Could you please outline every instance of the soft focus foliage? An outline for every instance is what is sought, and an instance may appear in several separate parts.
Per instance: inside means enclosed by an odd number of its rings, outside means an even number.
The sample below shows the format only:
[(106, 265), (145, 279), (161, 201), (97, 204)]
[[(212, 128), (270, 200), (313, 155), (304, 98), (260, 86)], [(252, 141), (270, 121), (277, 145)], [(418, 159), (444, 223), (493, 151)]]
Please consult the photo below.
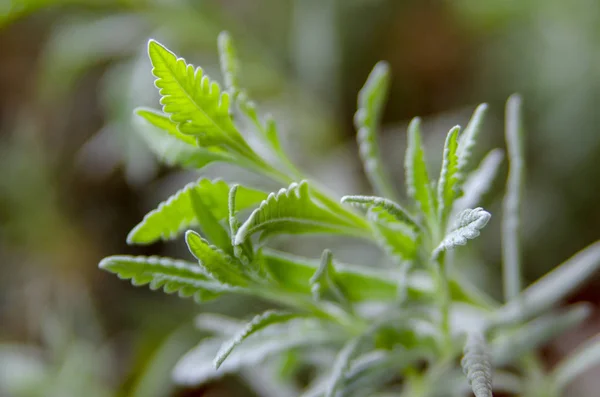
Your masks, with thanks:
[[(386, 197), (345, 196), (340, 200), (364, 207), (368, 213), (360, 215), (347, 210), (309, 181), (294, 182), (263, 199), (244, 222), (239, 222), (236, 213), (241, 190), (254, 191), (235, 184), (231, 189), (217, 182), (187, 187), (149, 215), (137, 230), (153, 223), (152, 229), (160, 230), (165, 226), (176, 234), (196, 222), (210, 241), (191, 229), (184, 234), (188, 249), (198, 261), (198, 267), (169, 259), (113, 257), (105, 258), (99, 267), (138, 283), (202, 300), (206, 294), (232, 293), (257, 296), (276, 306), (286, 306), (286, 311), (270, 310), (254, 317), (230, 339), (207, 338), (180, 360), (173, 373), (174, 380), (185, 385), (200, 385), (219, 376), (261, 363), (278, 354), (299, 353), (298, 363), (322, 375), (308, 380), (309, 395), (355, 396), (402, 387), (408, 393), (412, 382), (427, 382), (430, 389), (438, 388), (437, 367), (443, 364), (442, 373), (451, 372), (466, 332), (462, 369), (476, 397), (491, 397), (494, 389), (492, 365), (516, 367), (523, 394), (535, 396), (541, 380), (548, 395), (559, 395), (565, 382), (554, 383), (543, 373), (532, 374), (541, 365), (531, 349), (581, 323), (590, 314), (586, 306), (575, 307), (563, 314), (545, 314), (576, 282), (554, 286), (549, 275), (520, 294), (520, 211), (523, 186), (523, 153), (520, 97), (514, 95), (508, 100), (506, 133), (510, 165), (503, 224), (505, 306), (489, 303), (492, 299), (482, 292), (468, 296), (472, 286), (453, 268), (451, 252), (479, 236), (492, 215), (480, 207), (456, 212), (454, 205), (469, 172), (468, 164), (482, 121), (484, 106), (477, 109), (463, 139), (458, 126), (451, 129), (445, 141), (439, 181), (429, 178), (418, 118), (409, 125), (405, 170), (409, 200), (407, 209)], [(273, 155), (291, 168), (282, 170), (257, 155), (231, 120), (229, 96), (196, 69), (155, 41), (149, 41), (148, 50), (164, 110), (186, 144), (207, 149), (220, 148), (242, 166), (256, 171), (276, 183), (286, 183), (302, 174), (281, 149), (272, 146)], [(351, 289), (339, 281), (331, 250), (325, 249), (319, 266), (309, 280), (285, 264), (274, 273), (263, 250), (268, 238), (282, 234), (310, 234), (348, 236), (382, 244), (395, 265), (388, 270), (395, 281), (393, 296), (380, 301), (374, 293), (363, 298), (378, 309), (360, 307), (350, 299)], [(554, 271), (564, 274), (597, 270), (600, 266), (596, 243)], [(383, 190), (384, 173), (367, 163), (381, 164), (380, 153), (372, 146), (362, 156), (375, 189)], [(423, 283), (434, 287), (420, 295), (410, 294), (408, 279), (419, 271)], [(227, 46), (221, 45), (223, 70), (230, 74), (234, 51), (230, 38)], [(196, 208), (195, 201), (205, 203), (204, 210), (187, 211), (188, 215), (156, 217), (170, 210), (186, 206)], [(364, 291), (370, 277), (358, 265), (356, 288)], [(379, 73), (377, 64), (360, 95), (370, 91)], [(324, 362), (312, 362), (307, 356), (320, 347)], [(362, 360), (364, 355), (377, 354), (387, 365)], [(304, 293), (290, 293), (290, 287), (304, 284)], [(480, 317), (479, 322), (469, 323), (468, 312)], [(148, 266), (163, 272), (146, 275)], [(495, 347), (490, 354), (487, 340), (493, 341)], [(462, 394), (459, 390), (449, 390), (448, 395)], [(448, 214), (455, 214), (448, 228)], [(196, 137), (196, 141), (186, 141), (186, 136)], [(227, 208), (219, 208), (218, 197)], [(228, 214), (229, 222), (218, 222)], [(581, 358), (592, 365), (595, 360)], [(205, 196), (214, 204), (206, 205)]]
[[(0, 327), (0, 396), (129, 396), (144, 397), (212, 395), (319, 396), (345, 389), (363, 396), (371, 385), (390, 386), (391, 395), (467, 395), (470, 388), (457, 360), (434, 365), (437, 341), (429, 325), (442, 307), (435, 270), (426, 267), (438, 245), (451, 232), (461, 211), (482, 207), (493, 216), (478, 238), (455, 250), (436, 252), (438, 261), (448, 261), (449, 328), (461, 334), (478, 328), (487, 340), (492, 363), (494, 395), (597, 395), (597, 341), (582, 342), (600, 330), (597, 313), (598, 202), (600, 145), (598, 98), (600, 5), (591, 0), (509, 2), (380, 0), (321, 1), (317, 0), (196, 1), (118, 0), (7, 0), (0, 3)], [(180, 80), (193, 90), (187, 101), (176, 86), (166, 106), (179, 110), (189, 132), (199, 131), (202, 139), (235, 127), (223, 146), (197, 146), (197, 135), (182, 133), (160, 106), (144, 44), (150, 37), (168, 45), (173, 52), (157, 46), (167, 83), (181, 63), (168, 54), (185, 55), (187, 64), (202, 65)], [(263, 226), (253, 235), (247, 234), (249, 217), (269, 195), (304, 180), (308, 207), (285, 217), (253, 215)], [(242, 334), (248, 321), (272, 309), (298, 317), (262, 328), (242, 339), (216, 371), (212, 361), (222, 345)], [(385, 317), (384, 303), (421, 302), (436, 312), (423, 319), (414, 312)], [(515, 91), (523, 93), (524, 107), (515, 96), (511, 99), (507, 151), (502, 140), (502, 103)], [(231, 285), (213, 280), (214, 263), (226, 264), (234, 274)], [(104, 259), (101, 266), (125, 279), (151, 288), (134, 288), (93, 266), (102, 258), (117, 252), (129, 253)], [(185, 245), (184, 231), (191, 228), (188, 238), (200, 255), (215, 252), (214, 261), (196, 261)], [(416, 206), (404, 194), (407, 176), (420, 200)], [(336, 319), (307, 317), (324, 304)], [(406, 125), (417, 114), (416, 134), (407, 146)], [(403, 168), (405, 148), (410, 148), (414, 170), (407, 175)], [(343, 333), (354, 317), (366, 319), (367, 325)], [(217, 98), (202, 115), (189, 108)], [(300, 324), (311, 332), (312, 341), (293, 331)], [(200, 340), (204, 342), (175, 368), (176, 362)], [(205, 128), (208, 115), (217, 117), (216, 128)], [(509, 195), (502, 195), (508, 167), (510, 175)], [(454, 357), (458, 357), (464, 340), (456, 338)], [(184, 299), (148, 290), (156, 289), (195, 299)], [(291, 308), (299, 296), (305, 300), (301, 310)], [(418, 214), (420, 205), (430, 206), (427, 217)], [(401, 349), (391, 348), (395, 339), (406, 342)], [(582, 300), (593, 303), (558, 306)], [(342, 229), (347, 237), (330, 234)]]

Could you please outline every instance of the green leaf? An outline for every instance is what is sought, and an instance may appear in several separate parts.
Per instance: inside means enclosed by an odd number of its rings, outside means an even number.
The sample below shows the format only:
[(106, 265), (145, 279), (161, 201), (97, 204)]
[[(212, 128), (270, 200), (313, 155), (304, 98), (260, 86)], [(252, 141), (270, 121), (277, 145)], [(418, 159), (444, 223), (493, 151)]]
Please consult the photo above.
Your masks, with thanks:
[[(338, 395), (346, 395), (350, 390), (359, 388), (360, 383), (360, 378), (365, 376), (364, 370), (359, 370), (357, 366), (353, 365), (358, 355), (364, 350), (368, 348), (367, 343), (372, 347), (377, 345), (377, 340), (387, 332), (392, 332), (392, 336), (390, 337), (393, 341), (391, 345), (385, 347), (390, 349), (402, 343), (404, 339), (414, 339), (416, 333), (411, 329), (406, 320), (410, 320), (404, 312), (399, 315), (395, 313), (389, 313), (376, 320), (366, 331), (347, 342), (339, 352), (333, 364), (332, 373), (326, 386), (325, 397), (334, 397)], [(398, 326), (405, 332), (397, 333), (396, 326)], [(381, 382), (375, 382), (371, 387), (378, 387)], [(397, 364), (392, 364), (391, 367), (396, 367)], [(402, 365), (406, 362), (402, 361)]]
[[(340, 263), (335, 261), (335, 281), (350, 303), (369, 301), (388, 301), (395, 300), (398, 294), (397, 272)], [(320, 266), (320, 262), (306, 258), (273, 250), (264, 250), (262, 258), (263, 264), (274, 282), (285, 291), (309, 295), (311, 294), (310, 280)], [(420, 271), (413, 271), (408, 277), (406, 284), (407, 299), (416, 301), (426, 299), (433, 299), (435, 292), (435, 286), (428, 273)], [(463, 302), (477, 306), (481, 306), (478, 297), (468, 291), (464, 290), (459, 283), (450, 279), (450, 290), (453, 301)]]
[(252, 243), (250, 239), (246, 240), (242, 245), (234, 245), (235, 237), (241, 225), (236, 215), (236, 202), (237, 192), (239, 185), (233, 185), (230, 190), (228, 200), (229, 219), (229, 223), (231, 242), (235, 256), (247, 264), (252, 264), (253, 262), (254, 252)]
[(389, 213), (377, 207), (373, 207), (367, 211), (367, 217), (373, 224), (373, 232), (378, 242), (388, 254), (393, 259), (397, 262), (405, 260), (409, 261), (415, 258), (417, 252), (419, 236), (413, 226), (405, 222), (399, 221)]
[(221, 72), (223, 76), (226, 88), (234, 97), (239, 90), (239, 63), (234, 45), (232, 39), (227, 31), (222, 31), (218, 37), (218, 47), (220, 60)]
[(214, 360), (215, 369), (218, 369), (237, 346), (241, 344), (250, 336), (256, 332), (272, 325), (282, 323), (298, 317), (300, 315), (293, 313), (270, 310), (256, 316), (240, 331), (231, 339), (224, 343), (219, 350)]
[(236, 260), (227, 255), (222, 251), (211, 245), (198, 234), (190, 230), (185, 233), (187, 247), (189, 250), (199, 262), (201, 268), (214, 279), (226, 285), (239, 286), (246, 286), (248, 283), (248, 279), (246, 276), (246, 272), (242, 265)]
[(333, 233), (351, 235), (360, 235), (363, 230), (357, 229), (355, 225), (340, 217), (318, 204), (309, 194), (309, 188), (306, 180), (299, 183), (293, 183), (286, 189), (281, 189), (277, 194), (271, 193), (251, 215), (239, 229), (235, 238), (235, 244), (240, 245), (253, 234), (260, 233), (260, 238), (264, 239), (272, 235), (284, 233), (291, 234), (314, 233)]
[(553, 371), (549, 378), (553, 380), (560, 392), (574, 380), (583, 373), (594, 367), (600, 366), (600, 335), (591, 338), (560, 362)]
[(591, 315), (591, 307), (587, 304), (578, 304), (566, 310), (538, 318), (530, 322), (525, 324), (515, 331), (506, 334), (494, 341), (491, 347), (494, 365), (503, 366), (511, 363), (516, 359), (523, 356), (527, 353), (540, 347), (545, 343), (559, 336), (565, 332), (579, 325)]
[(227, 146), (243, 154), (252, 152), (234, 125), (230, 115), (230, 98), (228, 93), (222, 93), (218, 84), (205, 76), (202, 69), (193, 67), (154, 40), (150, 40), (148, 44), (148, 53), (153, 66), (152, 72), (156, 78), (155, 84), (162, 96), (161, 101), (164, 112), (170, 115), (170, 119), (177, 124), (177, 128), (181, 133), (191, 135), (197, 138), (200, 146)]
[(523, 291), (520, 295), (497, 310), (492, 321), (492, 325), (499, 326), (505, 324), (512, 324), (520, 322), (544, 312), (556, 305), (583, 285), (600, 267), (600, 240), (579, 252), (531, 285)]
[[(200, 196), (196, 189), (190, 189), (190, 198), (196, 219), (204, 236), (215, 245), (230, 255), (233, 255), (233, 247), (231, 242), (231, 238), (227, 230), (213, 214), (212, 207), (206, 203), (202, 196)], [(211, 203), (208, 199), (207, 203)]]
[(461, 246), (466, 244), (468, 240), (474, 239), (480, 235), (480, 230), (487, 225), (488, 222), (491, 217), (491, 214), (479, 207), (474, 209), (467, 209), (463, 211), (458, 215), (453, 229), (443, 240), (433, 252), (433, 257), (437, 258), (441, 252), (453, 249), (457, 246)]
[(195, 138), (189, 135), (183, 134), (177, 129), (177, 124), (170, 119), (165, 113), (147, 108), (136, 108), (134, 111), (134, 115), (138, 116), (150, 124), (166, 132), (171, 136), (182, 142), (192, 146), (197, 147), (197, 143)]
[(459, 142), (458, 152), (459, 162), (458, 166), (459, 174), (464, 175), (468, 172), (469, 164), (472, 157), (472, 152), (474, 148), (484, 120), (488, 105), (484, 103), (478, 106), (474, 112), (467, 126), (464, 130)]
[(391, 200), (385, 198), (373, 196), (368, 196), (354, 195), (352, 196), (344, 196), (340, 199), (342, 203), (349, 203), (353, 205), (368, 209), (372, 209), (374, 208), (388, 213), (400, 222), (406, 223), (418, 228), (418, 224), (409, 211), (405, 209), (397, 203)]
[[(345, 376), (343, 388), (342, 386), (336, 395), (349, 396), (372, 396), (373, 392), (397, 378), (399, 373), (401, 373), (411, 365), (416, 363), (423, 359), (421, 352), (415, 349), (409, 350), (399, 348), (392, 350), (376, 350), (360, 355), (353, 360)], [(302, 397), (323, 397), (329, 384), (330, 377), (322, 381), (318, 380), (311, 385), (309, 390), (302, 394)]]
[(173, 378), (176, 383), (183, 385), (198, 385), (236, 371), (241, 368), (260, 364), (264, 360), (269, 357), (297, 347), (327, 345), (340, 342), (347, 335), (328, 323), (314, 318), (295, 318), (283, 323), (273, 324), (248, 336), (245, 341), (233, 350), (217, 371), (212, 364), (213, 359), (219, 351), (224, 341), (223, 338), (214, 338), (204, 339), (199, 345), (183, 356), (173, 370)]
[(279, 139), (276, 125), (273, 119), (269, 116), (264, 124), (260, 121), (257, 111), (256, 105), (248, 96), (246, 92), (241, 90), (239, 83), (239, 75), (240, 71), (239, 62), (234, 44), (228, 32), (222, 31), (218, 38), (218, 44), (219, 50), (221, 71), (225, 81), (225, 86), (237, 103), (242, 113), (254, 124), (258, 131), (280, 158), (290, 165), (281, 147)]
[[(394, 282), (391, 273), (386, 271), (379, 271), (362, 267), (345, 265), (335, 262), (335, 280), (343, 291), (350, 302), (357, 302), (366, 300), (381, 301), (392, 299), (396, 296), (397, 286)], [(288, 291), (311, 295), (311, 281), (322, 262), (271, 250), (264, 250), (263, 257), (264, 264), (272, 278), (281, 287)], [(414, 286), (411, 290), (413, 297), (427, 295), (426, 288), (418, 289), (418, 286)]]
[(359, 151), (367, 177), (377, 193), (389, 197), (395, 197), (396, 195), (382, 162), (379, 146), (377, 139), (377, 132), (384, 108), (386, 97), (389, 90), (390, 78), (389, 65), (383, 61), (376, 64), (369, 76), (365, 84), (358, 94), (358, 109), (354, 118), (356, 128)]
[(453, 206), (454, 201), (461, 193), (461, 178), (458, 166), (459, 161), (458, 152), (458, 139), (460, 131), (460, 127), (456, 126), (450, 130), (446, 139), (443, 154), (443, 161), (438, 184), (437, 198), (438, 206), (438, 218), (444, 223)]
[(524, 157), (524, 141), (521, 111), (521, 98), (517, 95), (513, 95), (507, 100), (506, 111), (506, 128), (505, 132), (509, 161), (509, 171), (503, 211), (502, 232), (504, 294), (507, 301), (515, 298), (521, 290), (521, 270), (520, 223), (521, 199), (524, 187), (525, 164)]
[(490, 355), (487, 345), (483, 336), (479, 332), (468, 333), (464, 351), (464, 355), (461, 361), (461, 365), (466, 376), (472, 388), (475, 397), (492, 397), (492, 369)]
[(287, 159), (287, 157), (284, 153), (280, 142), (277, 124), (271, 115), (267, 115), (265, 123), (265, 139), (269, 142), (271, 146), (282, 158)]
[(405, 158), (405, 163), (406, 183), (408, 196), (414, 200), (423, 215), (429, 219), (434, 219), (435, 209), (434, 197), (431, 190), (430, 182), (425, 161), (425, 155), (422, 143), (420, 128), (420, 118), (415, 118), (410, 123), (408, 129), (408, 137), (407, 150)]
[(254, 125), (257, 130), (279, 157), (279, 158), (285, 162), (288, 167), (293, 166), (289, 161), (283, 150), (279, 139), (277, 126), (272, 116), (267, 115), (264, 125), (261, 121), (258, 114), (255, 102), (251, 100), (245, 92), (241, 91), (237, 97), (237, 102), (241, 111)]
[(196, 301), (200, 302), (212, 299), (223, 292), (235, 290), (228, 286), (223, 285), (214, 280), (194, 263), (169, 258), (137, 256), (110, 256), (102, 260), (99, 264), (100, 268), (115, 274), (122, 279), (130, 279), (133, 285), (138, 286), (149, 284), (151, 289), (155, 290), (161, 288), (167, 293), (178, 292), (180, 297), (188, 297), (193, 296)]
[(325, 397), (335, 397), (339, 389), (343, 388), (345, 382), (348, 374), (351, 368), (351, 362), (359, 352), (364, 339), (361, 335), (352, 339), (347, 343), (343, 347), (338, 354), (333, 364), (332, 374), (328, 383), (325, 394)]
[(367, 213), (367, 217), (373, 224), (373, 232), (377, 241), (390, 256), (393, 259), (411, 260), (415, 256), (417, 249), (417, 243), (418, 235), (416, 230), (421, 227), (409, 212), (398, 204), (390, 200), (384, 198), (371, 196), (344, 196), (340, 201), (368, 209)]
[(336, 275), (333, 264), (332, 252), (327, 249), (323, 252), (319, 266), (309, 281), (313, 298), (317, 301), (321, 300), (323, 296), (329, 292), (335, 301), (344, 305), (348, 305), (348, 300), (343, 292), (337, 284), (336, 279)]
[[(146, 215), (142, 221), (130, 232), (127, 238), (128, 244), (150, 244), (160, 240), (168, 240), (173, 239), (180, 235), (182, 231), (192, 226), (199, 225), (191, 198), (192, 192), (202, 199), (203, 203), (210, 211), (213, 217), (219, 221), (227, 218), (228, 214), (227, 202), (229, 193), (229, 187), (226, 182), (219, 180), (213, 181), (206, 179), (201, 179), (196, 182), (190, 183)], [(240, 186), (239, 193), (236, 197), (236, 205), (238, 209), (246, 209), (257, 204), (267, 196), (265, 193)]]
[(492, 149), (481, 162), (477, 169), (466, 179), (463, 190), (464, 192), (463, 196), (458, 199), (455, 206), (455, 210), (462, 210), (468, 208), (473, 208), (481, 204), (482, 197), (489, 192), (497, 175), (504, 157), (504, 152), (500, 149)]
[(176, 125), (167, 116), (162, 113), (147, 109), (136, 109), (135, 113), (136, 119), (136, 125), (140, 131), (140, 134), (151, 150), (158, 158), (169, 166), (176, 165), (191, 168), (200, 169), (213, 162), (224, 162), (233, 163), (236, 161), (232, 157), (222, 150), (215, 147), (209, 148), (198, 147), (194, 138), (188, 135), (183, 134), (178, 131)]

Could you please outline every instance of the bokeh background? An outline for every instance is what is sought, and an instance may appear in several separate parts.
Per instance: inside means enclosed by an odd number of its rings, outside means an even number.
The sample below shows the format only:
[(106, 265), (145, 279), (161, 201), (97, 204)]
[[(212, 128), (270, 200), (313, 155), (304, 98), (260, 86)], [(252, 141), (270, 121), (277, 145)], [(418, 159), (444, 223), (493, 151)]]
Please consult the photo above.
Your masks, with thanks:
[[(340, 194), (369, 192), (357, 155), (352, 122), (357, 93), (373, 65), (382, 58), (390, 63), (393, 80), (382, 133), (383, 151), (400, 188), (406, 125), (412, 116), (422, 115), (432, 169), (438, 166), (445, 133), (456, 123), (463, 125), (478, 102), (491, 104), (479, 152), (503, 145), (503, 105), (510, 93), (519, 92), (524, 97), (527, 138), (527, 186), (524, 209), (525, 278), (530, 282), (600, 237), (600, 5), (597, 0), (220, 0), (0, 0), (0, 396), (86, 397), (247, 396), (268, 393), (232, 377), (196, 390), (175, 388), (170, 382), (169, 371), (179, 356), (202, 337), (193, 327), (193, 317), (202, 311), (216, 311), (242, 317), (261, 308), (261, 303), (228, 298), (204, 306), (131, 285), (97, 269), (100, 258), (117, 253), (189, 256), (180, 242), (140, 248), (125, 246), (125, 236), (150, 208), (199, 175), (158, 164), (132, 125), (131, 110), (138, 105), (159, 106), (144, 46), (151, 36), (219, 79), (216, 38), (221, 29), (230, 31), (240, 52), (243, 84), (266, 112), (273, 113), (280, 123), (290, 155), (311, 174)], [(500, 298), (499, 217), (492, 222), (464, 264), (487, 289)], [(570, 299), (591, 301), (596, 309), (590, 320), (541, 351), (548, 367), (600, 328), (598, 277)], [(597, 396), (599, 368), (576, 383), (570, 395)], [(485, 200), (492, 213), (500, 213), (504, 175)], [(236, 178), (244, 177), (219, 168), (208, 173)]]

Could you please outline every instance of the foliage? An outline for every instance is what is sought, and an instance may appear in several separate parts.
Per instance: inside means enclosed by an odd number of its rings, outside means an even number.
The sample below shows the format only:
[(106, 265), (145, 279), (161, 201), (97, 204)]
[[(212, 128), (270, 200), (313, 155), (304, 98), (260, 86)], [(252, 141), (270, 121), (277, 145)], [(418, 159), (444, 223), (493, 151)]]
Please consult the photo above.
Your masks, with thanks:
[[(511, 167), (503, 223), (507, 301), (502, 306), (464, 280), (448, 253), (478, 236), (490, 220), (490, 213), (475, 205), (496, 173), (502, 155), (492, 150), (478, 169), (471, 172), (472, 151), (483, 124), (486, 106), (479, 106), (461, 136), (459, 127), (452, 128), (447, 136), (438, 182), (429, 177), (419, 118), (410, 122), (405, 163), (407, 201), (401, 205), (395, 199), (382, 169), (375, 134), (389, 77), (385, 64), (378, 64), (360, 94), (356, 120), (364, 167), (376, 191), (390, 196), (346, 196), (339, 202), (295, 168), (279, 144), (277, 126), (271, 121), (264, 123), (242, 89), (237, 74), (239, 66), (230, 36), (223, 34), (219, 39), (226, 84), (225, 92), (199, 68), (193, 67), (154, 40), (149, 41), (148, 50), (165, 114), (145, 112), (140, 116), (180, 144), (183, 153), (213, 153), (217, 158), (259, 174), (282, 187), (268, 196), (250, 187), (203, 179), (187, 187), (149, 214), (130, 236), (129, 243), (144, 243), (177, 236), (181, 230), (199, 225), (201, 234), (189, 229), (185, 234), (187, 245), (198, 264), (162, 258), (108, 257), (99, 266), (139, 284), (205, 300), (227, 292), (255, 296), (287, 309), (262, 313), (232, 335), (230, 320), (224, 326), (183, 357), (172, 374), (180, 384), (198, 384), (264, 362), (273, 362), (274, 356), (291, 353), (320, 375), (308, 380), (305, 396), (360, 396), (403, 387), (401, 395), (434, 396), (445, 378), (454, 376), (459, 369), (458, 358), (464, 344), (463, 366), (466, 376), (458, 386), (450, 382), (445, 395), (459, 395), (468, 379), (477, 397), (491, 397), (494, 380), (491, 365), (511, 366), (528, 396), (538, 396), (541, 389), (555, 395), (584, 368), (598, 361), (599, 352), (595, 343), (588, 354), (578, 354), (556, 368), (558, 382), (551, 381), (554, 374), (540, 375), (535, 351), (513, 347), (530, 340), (532, 346), (567, 329), (583, 321), (590, 311), (577, 307), (564, 313), (547, 313), (600, 266), (599, 243), (592, 245), (525, 290), (520, 289), (519, 215), (524, 173), (519, 96), (510, 97), (507, 113), (507, 137)], [(383, 269), (375, 264), (344, 265), (335, 260), (332, 251), (325, 250), (320, 262), (269, 249), (267, 236), (316, 234), (345, 236), (379, 245), (391, 257), (393, 266)], [(258, 155), (234, 114), (247, 118), (270, 151), (271, 157)], [(236, 211), (255, 208), (242, 223)], [(363, 214), (343, 203), (361, 207)]]

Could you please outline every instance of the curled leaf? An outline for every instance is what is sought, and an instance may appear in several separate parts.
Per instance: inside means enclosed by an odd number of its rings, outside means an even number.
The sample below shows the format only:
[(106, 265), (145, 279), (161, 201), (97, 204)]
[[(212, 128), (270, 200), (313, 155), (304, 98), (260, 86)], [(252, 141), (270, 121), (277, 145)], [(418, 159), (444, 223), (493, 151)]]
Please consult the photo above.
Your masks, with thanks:
[(464, 350), (464, 355), (461, 361), (461, 365), (466, 376), (472, 388), (475, 397), (492, 397), (492, 369), (490, 356), (487, 345), (483, 336), (477, 332), (472, 332), (467, 335), (467, 339)]
[(433, 252), (433, 257), (437, 258), (441, 252), (453, 249), (457, 246), (461, 246), (466, 244), (468, 240), (474, 239), (480, 235), (480, 230), (486, 226), (491, 216), (491, 214), (479, 207), (474, 209), (467, 209), (463, 211), (458, 215), (453, 229), (443, 240)]

